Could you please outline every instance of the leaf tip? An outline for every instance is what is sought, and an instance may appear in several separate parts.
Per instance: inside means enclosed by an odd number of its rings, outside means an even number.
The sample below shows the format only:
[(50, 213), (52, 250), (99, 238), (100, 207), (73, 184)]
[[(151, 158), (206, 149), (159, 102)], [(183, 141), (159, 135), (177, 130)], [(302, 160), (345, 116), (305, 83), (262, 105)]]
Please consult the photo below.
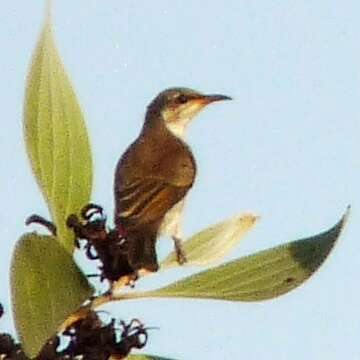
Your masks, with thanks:
[(261, 220), (261, 216), (257, 214), (250, 212), (244, 212), (246, 213), (241, 213), (237, 216), (233, 218), (233, 223), (234, 225), (245, 226), (251, 227)]
[(342, 217), (339, 223), (340, 229), (340, 233), (343, 230), (346, 224), (347, 223), (350, 216), (351, 210), (351, 205), (349, 204), (346, 209), (345, 212)]
[(351, 204), (348, 204), (348, 205), (345, 212), (344, 216), (347, 217), (345, 216), (349, 216), (351, 209)]
[(48, 0), (46, 1), (45, 14), (45, 23), (46, 25), (50, 25), (52, 21), (52, 16), (53, 2), (52, 0)]
[(257, 214), (251, 212), (247, 212), (239, 215), (239, 219), (242, 219), (252, 223), (254, 223), (258, 222), (261, 218), (261, 216)]

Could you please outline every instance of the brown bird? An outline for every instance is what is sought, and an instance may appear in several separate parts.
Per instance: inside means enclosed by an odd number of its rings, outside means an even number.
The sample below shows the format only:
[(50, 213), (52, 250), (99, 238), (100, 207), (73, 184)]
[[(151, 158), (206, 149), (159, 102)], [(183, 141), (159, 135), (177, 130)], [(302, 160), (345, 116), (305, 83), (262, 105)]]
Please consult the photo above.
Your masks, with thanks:
[(196, 162), (190, 149), (184, 141), (185, 130), (191, 119), (208, 104), (218, 101), (232, 99), (223, 95), (205, 95), (193, 90), (185, 88), (170, 88), (160, 93), (148, 106), (143, 127), (139, 136), (128, 148), (122, 156), (117, 165), (114, 184), (115, 200), (115, 227), (126, 236), (129, 264), (135, 271), (144, 270), (153, 272), (158, 270), (158, 265), (156, 253), (156, 240), (159, 235), (171, 236), (174, 241), (178, 261), (181, 265), (187, 260), (181, 246), (181, 216), (184, 204), (184, 198), (194, 182), (196, 174)]

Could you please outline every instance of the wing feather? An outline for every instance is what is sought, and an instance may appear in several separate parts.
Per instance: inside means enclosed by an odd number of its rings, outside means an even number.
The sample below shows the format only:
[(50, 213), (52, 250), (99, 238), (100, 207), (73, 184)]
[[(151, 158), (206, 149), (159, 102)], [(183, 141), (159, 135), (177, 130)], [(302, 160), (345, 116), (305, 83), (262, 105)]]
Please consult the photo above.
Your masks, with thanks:
[(128, 186), (123, 187), (121, 191), (118, 194), (118, 204), (119, 210), (118, 215), (122, 221), (127, 223), (146, 224), (161, 220), (168, 210), (184, 197), (190, 187), (189, 186), (185, 187), (174, 186), (159, 179), (150, 178), (140, 179), (142, 180), (137, 179)]

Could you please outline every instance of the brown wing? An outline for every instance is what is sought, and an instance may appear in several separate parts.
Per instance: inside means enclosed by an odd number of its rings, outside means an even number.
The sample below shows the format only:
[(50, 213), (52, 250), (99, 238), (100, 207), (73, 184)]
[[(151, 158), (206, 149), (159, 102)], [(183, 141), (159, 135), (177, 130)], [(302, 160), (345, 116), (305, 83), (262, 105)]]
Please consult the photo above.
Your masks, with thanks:
[(148, 177), (150, 178), (135, 178), (128, 184), (121, 187), (117, 193), (117, 212), (116, 216), (126, 228), (133, 227), (142, 227), (143, 225), (160, 223), (166, 213), (170, 209), (185, 196), (191, 185), (185, 186), (178, 186), (167, 183), (164, 179)]
[(115, 218), (116, 224), (122, 224), (128, 231), (130, 227), (135, 229), (151, 224), (154, 230), (160, 223), (167, 211), (183, 198), (191, 187), (195, 178), (196, 166), (192, 153), (185, 143), (166, 132), (160, 134), (153, 131), (152, 133), (143, 134), (129, 147), (120, 160), (117, 167), (115, 177)]

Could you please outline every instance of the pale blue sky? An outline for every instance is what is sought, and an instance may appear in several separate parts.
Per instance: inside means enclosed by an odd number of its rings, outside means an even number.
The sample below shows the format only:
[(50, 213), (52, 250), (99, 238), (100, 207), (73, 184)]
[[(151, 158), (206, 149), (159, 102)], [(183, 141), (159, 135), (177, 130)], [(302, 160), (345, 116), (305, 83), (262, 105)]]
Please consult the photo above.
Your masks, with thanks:
[[(360, 304), (359, 280), (360, 274), (360, 175), (359, 171), (360, 137), (360, 1), (354, 1), (212, 1), (129, 1), (64, 0), (56, 2), (54, 12), (55, 32), (61, 54), (73, 81), (88, 124), (95, 161), (95, 186), (93, 200), (112, 212), (112, 179), (116, 160), (138, 133), (146, 106), (156, 93), (169, 86), (187, 86), (206, 92), (218, 92), (233, 96), (235, 101), (212, 106), (198, 117), (189, 131), (189, 140), (199, 164), (199, 176), (188, 202), (185, 226), (188, 235), (222, 219), (244, 211), (252, 211), (262, 215), (262, 221), (241, 244), (231, 257), (239, 256), (322, 231), (336, 223), (349, 203), (353, 206), (349, 224), (331, 257), (316, 275), (302, 287), (278, 299), (255, 304), (204, 301), (166, 300), (137, 301), (110, 307), (117, 316), (127, 319), (138, 317), (148, 325), (161, 327), (159, 331), (152, 331), (146, 352), (187, 360), (204, 359), (351, 360), (359, 360)], [(24, 218), (34, 212), (47, 215), (47, 211), (28, 166), (22, 138), (22, 108), (25, 78), (30, 58), (43, 19), (43, 1), (3, 1), (0, 14), (0, 95), (2, 132), (0, 144), (2, 157), (0, 164), (1, 220), (1, 300), (9, 312), (8, 273), (10, 256), (16, 240), (25, 230)], [(8, 315), (1, 323), (1, 328), (12, 329)], [(168, 279), (180, 276), (177, 271), (164, 277)], [(170, 248), (170, 243), (162, 242), (161, 249)]]

